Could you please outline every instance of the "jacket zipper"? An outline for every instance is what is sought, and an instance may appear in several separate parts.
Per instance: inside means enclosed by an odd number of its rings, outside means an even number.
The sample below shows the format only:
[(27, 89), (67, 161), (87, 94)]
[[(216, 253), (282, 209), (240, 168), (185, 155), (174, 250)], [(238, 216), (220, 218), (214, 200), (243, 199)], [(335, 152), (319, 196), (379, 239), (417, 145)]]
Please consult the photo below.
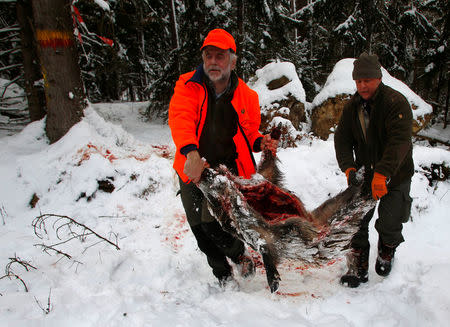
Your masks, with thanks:
[[(360, 114), (359, 112), (360, 110), (364, 110), (364, 108), (362, 108), (362, 105), (359, 105), (357, 109), (356, 116), (357, 114), (357, 121), (358, 123), (360, 136), (363, 141), (364, 145), (364, 150), (369, 159), (370, 165), (370, 169), (374, 170), (373, 169), (373, 164), (372, 159), (370, 155), (370, 153), (368, 153), (368, 140), (367, 140), (365, 135), (364, 134), (362, 123), (360, 118)], [(369, 137), (368, 134), (369, 127), (366, 131), (367, 138)], [(369, 125), (370, 123), (371, 117), (369, 117)], [(363, 115), (364, 115), (363, 111), (362, 114)]]
[(193, 80), (189, 80), (188, 82), (196, 83), (200, 85), (203, 89), (204, 93), (204, 98), (201, 105), (200, 109), (199, 120), (196, 127), (196, 136), (198, 137), (199, 128), (201, 123), (202, 117), (203, 108), (207, 95), (207, 91), (204, 85), (203, 84)]

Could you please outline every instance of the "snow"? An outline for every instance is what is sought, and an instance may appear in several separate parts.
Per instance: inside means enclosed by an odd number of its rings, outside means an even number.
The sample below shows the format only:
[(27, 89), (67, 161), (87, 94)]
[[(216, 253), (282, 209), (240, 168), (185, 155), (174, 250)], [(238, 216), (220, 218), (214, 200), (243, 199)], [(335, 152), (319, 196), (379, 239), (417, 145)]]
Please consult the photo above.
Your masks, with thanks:
[(354, 15), (350, 15), (346, 20), (346, 21), (338, 25), (334, 30), (336, 32), (338, 32), (342, 30), (345, 32), (347, 30), (353, 25), (356, 23), (356, 19), (352, 16)]
[(428, 73), (434, 69), (435, 68), (435, 64), (433, 63), (431, 63), (427, 65), (424, 70), (427, 74)]
[(108, 3), (106, 2), (108, 1), (102, 0), (94, 0), (95, 3), (100, 6), (103, 10), (108, 11), (110, 11), (110, 7)]
[(29, 121), (28, 118), (27, 102), (25, 96), (25, 91), (17, 84), (5, 79), (0, 78), (0, 137), (15, 134), (23, 128), (22, 124)]
[(0, 93), (1, 105), (0, 109), (15, 110), (23, 110), (27, 108), (27, 104), (26, 101), (23, 101), (25, 93), (24, 89), (22, 89), (19, 85), (15, 83), (11, 83), (11, 81), (1, 78), (0, 79)]
[(445, 127), (444, 129), (444, 125), (441, 121), (441, 123), (437, 123), (432, 126), (432, 128), (426, 128), (420, 131), (419, 131), (418, 135), (428, 137), (437, 140), (439, 140), (445, 143), (450, 143), (450, 126)]
[[(260, 105), (262, 107), (270, 107), (273, 102), (288, 98), (289, 93), (299, 101), (305, 103), (306, 101), (306, 95), (302, 84), (297, 74), (293, 63), (276, 61), (268, 64), (262, 68), (257, 70), (253, 79), (248, 83), (249, 87), (258, 93)], [(267, 84), (274, 80), (282, 77), (283, 75), (291, 81), (284, 86), (280, 88), (272, 90), (269, 90)]]
[[(322, 90), (316, 96), (312, 102), (313, 106), (318, 106), (328, 99), (340, 94), (346, 94), (353, 95), (356, 91), (356, 86), (352, 76), (354, 58), (347, 58), (341, 60), (335, 65)], [(414, 109), (413, 114), (414, 120), (421, 116), (432, 113), (432, 106), (428, 104), (415, 93), (405, 84), (392, 76), (382, 66), (382, 81), (385, 85), (389, 86), (403, 94)]]
[(215, 7), (215, 1), (213, 0), (205, 0), (205, 5), (208, 9), (209, 8)]
[[(448, 240), (450, 200), (449, 180), (429, 186), (421, 166), (450, 161), (450, 151), (415, 145), (414, 156), (417, 172), (413, 177), (411, 195), (413, 199), (412, 221), (404, 225), (405, 242), (398, 248), (395, 264), (389, 278), (378, 277), (374, 270), (377, 236), (372, 220), (370, 227), (371, 257), (368, 283), (356, 289), (349, 289), (339, 285), (339, 277), (345, 270), (344, 258), (321, 268), (309, 268), (294, 262), (285, 262), (280, 267), (282, 282), (278, 294), (270, 295), (262, 268), (258, 266), (256, 276), (250, 280), (237, 279), (240, 289), (220, 289), (194, 239), (186, 222), (180, 198), (176, 196), (178, 183), (172, 168), (173, 147), (168, 126), (157, 122), (146, 122), (139, 118), (147, 103), (94, 104), (86, 109), (84, 118), (57, 143), (49, 145), (44, 133), (44, 120), (30, 124), (19, 134), (0, 138), (0, 214), (0, 268), (10, 264), (11, 271), (22, 279), (28, 289), (27, 293), (21, 281), (13, 277), (0, 279), (0, 315), (4, 326), (272, 326), (445, 326), (450, 318), (449, 272), (450, 268), (450, 244)], [(279, 149), (280, 166), (286, 175), (287, 187), (298, 195), (310, 210), (345, 187), (345, 175), (339, 171), (335, 158), (332, 136), (326, 141), (305, 138), (296, 148)], [(41, 245), (52, 245), (68, 239), (65, 220), (56, 221), (55, 217), (48, 217), (41, 239), (37, 237), (32, 226), (33, 219), (45, 213), (71, 217), (117, 245), (120, 250), (91, 234), (53, 247), (70, 255), (71, 259), (51, 251), (44, 253)], [(111, 193), (97, 190), (99, 180), (110, 180), (116, 189)], [(27, 271), (20, 263), (10, 263), (15, 257), (34, 266)], [(34, 209), (28, 205), (34, 193), (40, 198)], [(82, 232), (80, 228), (72, 225), (72, 231)]]

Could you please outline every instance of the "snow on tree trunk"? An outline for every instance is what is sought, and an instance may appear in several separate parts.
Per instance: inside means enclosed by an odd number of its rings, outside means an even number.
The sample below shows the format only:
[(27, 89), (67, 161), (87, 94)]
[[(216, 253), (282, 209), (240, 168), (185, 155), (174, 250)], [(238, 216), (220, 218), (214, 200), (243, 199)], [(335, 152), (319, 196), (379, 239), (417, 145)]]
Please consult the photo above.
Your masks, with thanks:
[(170, 16), (172, 35), (172, 45), (174, 49), (178, 49), (179, 48), (179, 44), (178, 27), (177, 25), (175, 7), (174, 0), (169, 0), (170, 9), (171, 11)]
[(32, 2), (36, 36), (38, 43), (38, 51), (44, 82), (44, 86), (47, 105), (46, 134), (52, 144), (65, 135), (68, 130), (81, 119), (86, 104), (80, 69), (78, 63), (78, 54), (74, 38), (71, 11), (71, 2), (64, 0), (41, 0)]
[[(175, 7), (174, 0), (167, 0), (169, 1), (170, 11), (170, 20), (172, 39), (172, 49), (176, 49), (178, 50), (180, 46), (178, 32), (178, 28), (177, 24)], [(181, 74), (180, 73), (180, 63), (177, 56), (176, 58), (175, 56), (175, 66), (177, 70), (177, 75)]]

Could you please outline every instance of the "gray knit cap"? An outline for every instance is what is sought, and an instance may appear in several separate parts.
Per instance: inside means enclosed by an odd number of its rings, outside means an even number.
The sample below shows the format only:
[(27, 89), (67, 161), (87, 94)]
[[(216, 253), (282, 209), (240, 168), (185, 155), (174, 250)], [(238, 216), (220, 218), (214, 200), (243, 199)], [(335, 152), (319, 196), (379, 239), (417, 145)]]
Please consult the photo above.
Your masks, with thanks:
[(358, 59), (353, 62), (354, 66), (352, 75), (354, 80), (362, 79), (367, 78), (382, 78), (381, 67), (377, 55), (370, 55), (365, 52), (363, 52)]

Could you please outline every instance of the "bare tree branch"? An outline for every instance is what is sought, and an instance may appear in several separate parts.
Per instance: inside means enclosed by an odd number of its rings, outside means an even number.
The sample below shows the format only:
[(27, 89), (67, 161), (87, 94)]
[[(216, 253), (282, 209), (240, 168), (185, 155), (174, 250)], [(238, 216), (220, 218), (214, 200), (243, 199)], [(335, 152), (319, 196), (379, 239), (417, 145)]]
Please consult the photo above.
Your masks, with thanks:
[(28, 271), (31, 270), (28, 268), (36, 269), (38, 269), (26, 261), (22, 260), (15, 255), (14, 258), (10, 258), (9, 257), (10, 261), (5, 267), (5, 274), (7, 274), (8, 275), (11, 271), (12, 273), (11, 266), (13, 263), (17, 263), (22, 266)]
[(24, 286), (25, 292), (28, 292), (28, 288), (25, 282), (17, 275), (13, 273), (10, 273), (10, 274), (2, 276), (1, 278), (0, 276), (0, 280), (5, 278), (9, 278), (11, 281), (11, 277), (14, 277), (22, 282), (23, 286)]
[(8, 70), (14, 68), (22, 66), (22, 64), (13, 64), (8, 66), (2, 67), (1, 66), (0, 71)]
[(47, 307), (44, 309), (41, 305), (39, 301), (38, 301), (36, 297), (34, 297), (36, 302), (41, 309), (45, 314), (49, 314), (52, 308), (51, 305), (51, 287), (50, 289), (47, 303)]
[(2, 218), (3, 224), (4, 225), (6, 224), (5, 219), (6, 216), (7, 218), (7, 213), (5, 208), (4, 207), (2, 203), (2, 206), (0, 208), (0, 214)]
[(40, 246), (45, 253), (49, 254), (48, 250), (49, 251), (53, 251), (69, 259), (72, 259), (72, 257), (68, 254), (52, 247), (53, 246), (48, 246), (44, 244), (36, 244), (33, 246)]
[[(3, 28), (0, 29), (0, 33), (2, 33), (14, 31), (18, 31), (20, 30), (20, 26), (19, 28), (18, 24), (14, 24), (14, 25)], [(3, 0), (1, 1), (0, 2), (7, 2), (7, 0)], [(15, 2), (15, 0), (11, 1), (8, 2)]]
[(28, 293), (28, 288), (26, 284), (22, 278), (17, 274), (13, 272), (12, 267), (11, 269), (12, 264), (16, 263), (23, 267), (29, 272), (30, 268), (35, 269), (37, 268), (33, 266), (29, 263), (28, 262), (21, 259), (15, 255), (14, 258), (10, 258), (9, 257), (10, 261), (5, 267), (5, 275), (0, 277), (0, 280), (6, 278), (10, 279), (13, 277), (20, 281), (23, 285), (26, 293), (27, 291)]
[[(32, 223), (36, 236), (42, 239), (44, 234), (48, 235), (46, 227), (46, 221), (50, 218), (56, 218), (52, 225), (58, 239), (62, 240), (61, 233), (65, 229), (69, 238), (49, 247), (53, 247), (65, 243), (75, 238), (79, 239), (83, 243), (89, 235), (93, 235), (115, 247), (118, 251), (120, 249), (117, 243), (117, 235), (115, 244), (106, 238), (100, 235), (93, 230), (87, 226), (78, 222), (74, 219), (70, 217), (62, 215), (50, 214), (44, 214), (35, 218)], [(74, 226), (79, 227), (83, 230), (80, 232), (75, 231), (72, 229)]]

